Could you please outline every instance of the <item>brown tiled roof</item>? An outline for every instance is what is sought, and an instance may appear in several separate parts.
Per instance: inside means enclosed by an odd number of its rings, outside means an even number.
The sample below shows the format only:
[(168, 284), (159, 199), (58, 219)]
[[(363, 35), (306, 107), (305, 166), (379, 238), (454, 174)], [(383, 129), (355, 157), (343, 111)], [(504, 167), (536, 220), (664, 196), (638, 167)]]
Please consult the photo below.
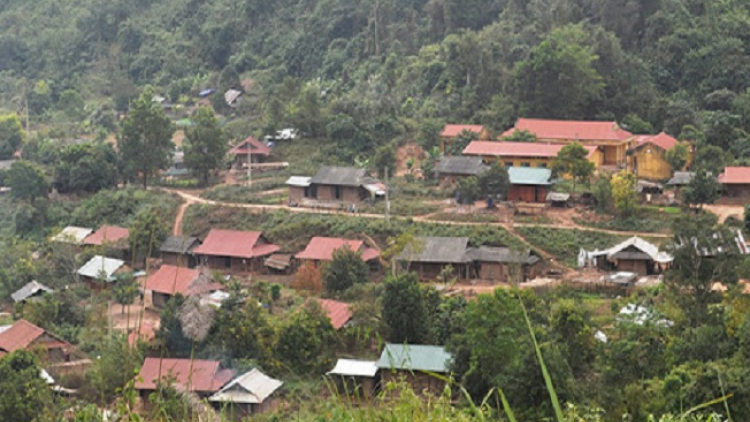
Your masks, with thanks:
[(229, 230), (211, 229), (203, 243), (192, 252), (196, 255), (219, 256), (223, 256), (239, 258), (250, 258), (269, 255), (281, 249), (276, 245), (270, 244), (257, 244), (261, 238), (262, 233), (258, 231), (243, 231)]
[(677, 145), (678, 141), (673, 137), (663, 132), (656, 135), (637, 135), (635, 139), (638, 146), (645, 145), (646, 143), (650, 143), (657, 146), (665, 151), (670, 149)]
[(313, 237), (304, 250), (295, 256), (297, 259), (306, 260), (315, 260), (328, 261), (332, 260), (334, 251), (347, 246), (354, 251), (360, 251), (364, 244), (361, 240), (352, 240), (339, 238), (321, 237)]
[(200, 270), (174, 266), (170, 265), (162, 265), (157, 272), (148, 277), (146, 281), (146, 290), (151, 290), (155, 292), (171, 295), (178, 293), (187, 296), (191, 285), (200, 275)]
[(353, 313), (348, 303), (327, 299), (315, 299), (320, 305), (330, 319), (333, 328), (337, 330), (341, 328), (353, 317)]
[(726, 167), (724, 172), (718, 176), (718, 182), (722, 184), (750, 184), (750, 167)]
[(271, 151), (269, 147), (265, 145), (261, 142), (253, 137), (248, 137), (243, 141), (231, 149), (230, 149), (229, 153), (233, 155), (247, 155), (249, 150), (252, 155), (259, 155), (268, 156)]
[[(191, 359), (166, 359), (152, 358), (146, 358), (135, 385), (136, 390), (155, 390), (158, 381), (173, 377), (175, 386), (186, 390), (190, 385), (190, 391), (206, 393), (212, 393), (217, 391), (234, 377), (233, 370), (221, 370), (219, 361), (195, 360), (191, 363)], [(192, 365), (192, 377), (189, 373)]]
[(481, 125), (469, 125), (451, 124), (447, 124), (444, 128), (440, 135), (441, 137), (452, 138), (458, 136), (461, 132), (466, 131), (471, 132), (476, 134), (480, 134), (485, 128)]
[(104, 243), (109, 243), (111, 244), (121, 242), (127, 242), (129, 237), (129, 229), (115, 226), (103, 225), (95, 232), (83, 240), (83, 244), (88, 245), (101, 245)]
[(502, 137), (512, 136), (516, 130), (525, 130), (535, 134), (537, 138), (544, 139), (577, 140), (606, 140), (619, 141), (631, 138), (633, 135), (629, 132), (620, 128), (615, 121), (575, 121), (519, 118), (515, 126), (502, 134)]
[[(565, 145), (555, 144), (549, 144), (533, 142), (486, 141), (472, 141), (463, 151), (464, 155), (494, 156), (501, 157), (521, 157), (544, 158), (554, 158)], [(593, 146), (584, 146), (589, 152), (590, 157), (597, 148)]]

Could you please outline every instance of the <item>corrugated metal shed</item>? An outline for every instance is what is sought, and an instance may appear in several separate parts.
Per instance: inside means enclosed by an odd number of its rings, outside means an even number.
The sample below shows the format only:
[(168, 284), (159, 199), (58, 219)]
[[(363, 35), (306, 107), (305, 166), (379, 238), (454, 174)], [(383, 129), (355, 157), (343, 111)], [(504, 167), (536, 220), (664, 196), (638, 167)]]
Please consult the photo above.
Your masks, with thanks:
[(316, 174), (311, 180), (312, 184), (332, 185), (349, 186), (358, 187), (364, 183), (367, 176), (366, 170), (352, 167), (343, 167), (325, 166), (320, 168)]
[(93, 257), (83, 266), (77, 271), (78, 275), (95, 279), (100, 279), (103, 273), (106, 281), (111, 282), (115, 280), (114, 274), (118, 270), (125, 264), (124, 261), (118, 259), (108, 258), (98, 255)]
[(481, 262), (504, 263), (532, 264), (539, 261), (539, 257), (531, 253), (530, 250), (520, 251), (515, 251), (505, 247), (496, 247), (483, 246), (476, 248), (472, 248), (468, 250), (467, 255), (473, 262)]
[(64, 243), (81, 244), (85, 238), (92, 234), (93, 230), (89, 228), (85, 228), (73, 226), (68, 226), (59, 233), (51, 238), (51, 241), (56, 242)]
[(31, 281), (25, 285), (20, 289), (12, 294), (11, 296), (14, 302), (21, 302), (26, 300), (31, 297), (36, 295), (41, 292), (44, 293), (53, 293), (54, 290), (36, 281)]
[(477, 176), (485, 171), (490, 167), (484, 164), (481, 157), (455, 156), (450, 156), (448, 157), (444, 157), (435, 168), (435, 172), (438, 174), (450, 174), (470, 176)]
[(166, 238), (160, 247), (160, 252), (165, 253), (188, 254), (196, 247), (200, 245), (200, 242), (198, 238), (194, 237), (171, 236)]
[(208, 399), (212, 402), (223, 402), (243, 404), (258, 404), (262, 403), (277, 390), (283, 385), (283, 382), (270, 377), (266, 375), (257, 369), (254, 369), (233, 380), (218, 392)]
[(377, 363), (377, 367), (381, 369), (387, 369), (417, 371), (423, 371), (439, 373), (447, 373), (453, 357), (442, 346), (393, 344), (387, 343), (381, 355), (380, 359)]
[(338, 359), (334, 368), (326, 374), (329, 375), (348, 376), (355, 377), (374, 377), (378, 371), (377, 362), (373, 361), (369, 361), (348, 359)]
[(289, 186), (304, 187), (309, 187), (311, 184), (312, 177), (296, 176), (292, 176), (284, 183)]

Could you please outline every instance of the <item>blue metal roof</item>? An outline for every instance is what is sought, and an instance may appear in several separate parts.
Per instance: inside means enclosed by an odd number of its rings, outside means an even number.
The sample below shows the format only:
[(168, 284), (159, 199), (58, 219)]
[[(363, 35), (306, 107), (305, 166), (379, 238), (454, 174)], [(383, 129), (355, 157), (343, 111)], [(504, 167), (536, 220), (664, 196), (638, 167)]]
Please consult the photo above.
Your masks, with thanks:
[(518, 167), (509, 167), (508, 170), (510, 184), (515, 185), (551, 185), (551, 170), (546, 168)]

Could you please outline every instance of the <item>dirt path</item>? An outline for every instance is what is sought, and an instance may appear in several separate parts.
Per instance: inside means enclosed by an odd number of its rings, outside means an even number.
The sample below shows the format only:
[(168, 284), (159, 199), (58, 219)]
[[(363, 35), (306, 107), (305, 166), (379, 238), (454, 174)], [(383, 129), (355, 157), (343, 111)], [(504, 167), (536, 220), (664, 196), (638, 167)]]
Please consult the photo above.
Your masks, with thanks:
[(742, 220), (744, 216), (744, 205), (703, 205), (704, 210), (708, 211), (717, 215), (720, 223), (725, 222), (728, 217), (732, 216)]
[(182, 224), (184, 216), (186, 209), (192, 204), (188, 201), (184, 201), (180, 206), (177, 213), (174, 224), (172, 232), (174, 236), (182, 236)]
[[(386, 217), (382, 214), (374, 214), (362, 213), (352, 214), (345, 211), (322, 209), (291, 207), (283, 205), (241, 204), (204, 199), (197, 195), (182, 191), (173, 189), (164, 188), (164, 191), (180, 196), (185, 202), (180, 208), (174, 229), (175, 233), (182, 233), (182, 219), (184, 215), (184, 208), (192, 204), (202, 204), (232, 208), (239, 208), (261, 213), (281, 210), (294, 213), (313, 214), (333, 214), (363, 218), (382, 219)], [(604, 233), (620, 236), (634, 236), (656, 238), (671, 238), (671, 235), (660, 233), (631, 232), (608, 230), (583, 226), (576, 224), (569, 225), (551, 224), (515, 223), (495, 222), (469, 222), (429, 220), (429, 214), (424, 216), (409, 217), (401, 216), (390, 216), (395, 220), (408, 220), (446, 225), (467, 226), (489, 226), (502, 227), (525, 243), (531, 245), (514, 229), (521, 227), (544, 227), (552, 229), (573, 229), (577, 230)]]

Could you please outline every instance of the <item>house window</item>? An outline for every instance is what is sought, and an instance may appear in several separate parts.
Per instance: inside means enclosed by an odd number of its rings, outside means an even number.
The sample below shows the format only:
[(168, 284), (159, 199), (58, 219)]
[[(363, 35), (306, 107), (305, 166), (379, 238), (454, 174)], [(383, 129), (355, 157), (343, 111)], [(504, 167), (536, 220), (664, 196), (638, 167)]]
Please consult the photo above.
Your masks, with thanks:
[(304, 192), (303, 194), (305, 198), (310, 198), (311, 189), (309, 186), (304, 188)]
[(316, 185), (312, 185), (308, 188), (309, 190), (309, 197), (314, 199), (317, 198), (317, 187)]
[(225, 257), (224, 260), (224, 264), (225, 268), (231, 268), (231, 257)]
[(511, 161), (507, 161), (509, 162), (505, 162), (505, 166), (507, 167), (511, 167), (513, 166), (513, 162)]
[(337, 185), (338, 186), (334, 186), (334, 195), (335, 199), (341, 199), (342, 194), (341, 189), (341, 187)]
[(521, 165), (521, 167), (531, 167), (530, 162), (522, 162)]
[(547, 168), (548, 166), (549, 165), (545, 162), (542, 162), (538, 164), (538, 167), (541, 168)]

